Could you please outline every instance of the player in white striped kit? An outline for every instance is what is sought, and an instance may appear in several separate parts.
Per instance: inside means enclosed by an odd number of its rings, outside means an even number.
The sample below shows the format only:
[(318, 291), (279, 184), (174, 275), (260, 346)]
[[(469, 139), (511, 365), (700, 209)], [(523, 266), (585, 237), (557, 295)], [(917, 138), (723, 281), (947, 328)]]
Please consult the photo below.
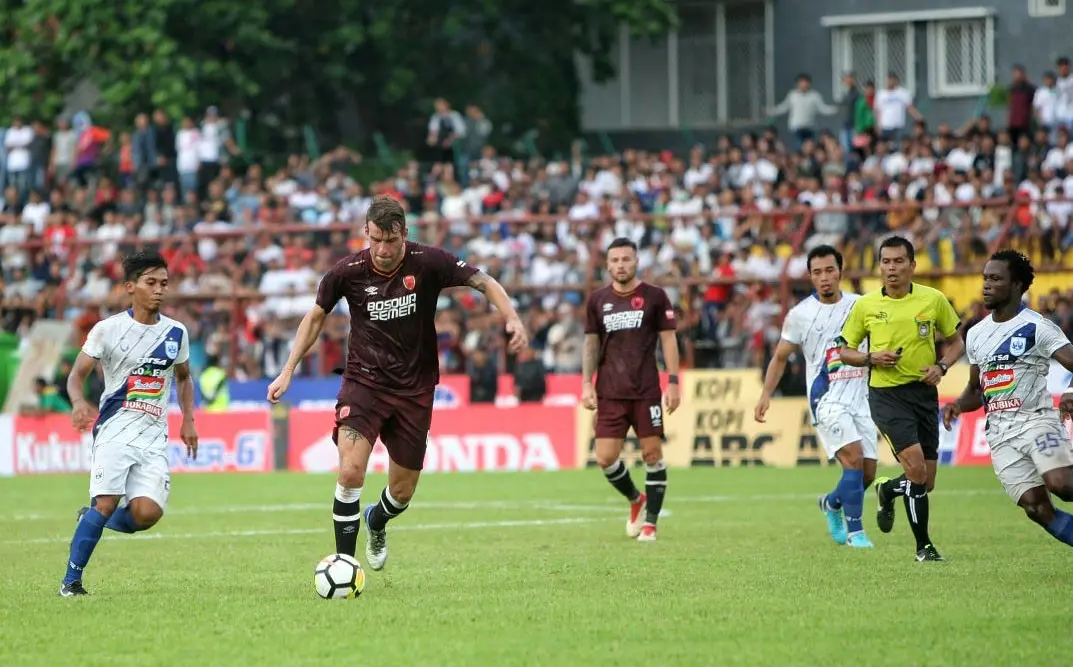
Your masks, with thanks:
[(877, 431), (871, 417), (867, 398), (868, 384), (867, 370), (842, 364), (839, 355), (839, 338), (842, 327), (859, 295), (840, 291), (842, 256), (835, 248), (821, 244), (809, 252), (807, 267), (816, 292), (790, 310), (784, 323), (781, 339), (766, 373), (763, 392), (753, 414), (757, 422), (764, 422), (771, 398), (783, 375), (787, 362), (795, 352), (803, 352), (806, 364), (807, 392), (814, 425), (828, 458), (837, 458), (843, 467), (843, 473), (834, 491), (819, 498), (819, 505), (825, 516), (830, 534), (835, 543), (870, 549), (873, 545), (865, 533), (861, 521), (864, 492), (876, 475)]
[(1064, 391), (1057, 410), (1047, 385), (1051, 358), (1073, 372), (1073, 346), (1057, 325), (1022, 304), (1023, 296), (1034, 280), (1034, 270), (1026, 256), (1011, 249), (994, 253), (983, 271), (983, 304), (991, 313), (967, 332), (966, 351), (971, 370), (968, 384), (959, 399), (943, 407), (943, 424), (949, 431), (956, 416), (984, 407), (987, 415), (985, 433), (995, 473), (1012, 500), (1056, 539), (1073, 547), (1073, 515), (1055, 508), (1049, 494), (1073, 503), (1073, 447), (1062, 421), (1073, 416), (1073, 387)]
[[(72, 401), (74, 426), (81, 432), (89, 428), (95, 413), (84, 397), (85, 380), (99, 362), (104, 370), (105, 388), (93, 428), (90, 489), (92, 507), (82, 508), (71, 545), (67, 572), (59, 592), (64, 597), (87, 595), (81, 576), (105, 527), (125, 534), (147, 530), (159, 521), (166, 506), (170, 490), (168, 446), (168, 404), (173, 377), (177, 382), (177, 391), (184, 418), (179, 433), (189, 456), (196, 457), (198, 439), (193, 421), (194, 388), (189, 366), (189, 337), (184, 325), (160, 313), (160, 306), (169, 286), (166, 262), (158, 253), (135, 253), (124, 260), (125, 286), (133, 301), (132, 308), (97, 323), (89, 333), (66, 384)], [(119, 507), (121, 497), (127, 497), (127, 504)]]

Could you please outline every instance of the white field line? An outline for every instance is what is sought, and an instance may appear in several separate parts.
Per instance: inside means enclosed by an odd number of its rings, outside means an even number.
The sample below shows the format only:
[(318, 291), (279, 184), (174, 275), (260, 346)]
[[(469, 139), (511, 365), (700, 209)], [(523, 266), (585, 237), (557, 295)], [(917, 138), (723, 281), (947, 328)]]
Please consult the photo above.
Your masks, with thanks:
[[(560, 519), (446, 523), (405, 525), (393, 527), (391, 531), (462, 530), (493, 528), (534, 527), (590, 523), (599, 520), (592, 518), (563, 518)], [(323, 534), (328, 534), (328, 529), (323, 527), (315, 529), (277, 529), (188, 533), (144, 533), (132, 535), (128, 539), (139, 540), (192, 539), (202, 539)], [(65, 543), (70, 541), (70, 536), (15, 540), (4, 540), (0, 544), (19, 545)]]
[[(477, 501), (435, 501), (423, 502), (417, 499), (414, 508), (437, 510), (540, 510), (565, 512), (621, 513), (623, 501), (610, 499), (604, 504), (571, 504), (542, 501), (521, 501), (499, 500)], [(298, 503), (189, 507), (168, 509), (166, 515), (171, 516), (295, 512), (329, 512), (331, 506), (329, 501), (314, 503)], [(680, 496), (669, 494), (668, 499), (671, 503), (686, 504), (741, 502), (794, 501), (812, 500), (818, 497), (820, 493), (785, 493), (772, 494)], [(74, 512), (69, 511), (62, 513), (16, 513), (9, 515), (0, 515), (0, 523), (11, 522), (73, 518)], [(957, 489), (934, 492), (940, 496), (968, 496), (1001, 494), (1002, 490), (997, 487), (986, 489)]]

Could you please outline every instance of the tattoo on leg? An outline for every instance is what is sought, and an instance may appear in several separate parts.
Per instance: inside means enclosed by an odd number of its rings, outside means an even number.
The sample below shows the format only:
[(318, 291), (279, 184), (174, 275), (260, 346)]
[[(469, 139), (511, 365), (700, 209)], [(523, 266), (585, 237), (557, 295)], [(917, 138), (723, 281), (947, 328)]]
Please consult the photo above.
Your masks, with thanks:
[(352, 445), (356, 445), (366, 441), (363, 435), (353, 428), (346, 426), (340, 426), (339, 431), (339, 440), (341, 444), (346, 443)]

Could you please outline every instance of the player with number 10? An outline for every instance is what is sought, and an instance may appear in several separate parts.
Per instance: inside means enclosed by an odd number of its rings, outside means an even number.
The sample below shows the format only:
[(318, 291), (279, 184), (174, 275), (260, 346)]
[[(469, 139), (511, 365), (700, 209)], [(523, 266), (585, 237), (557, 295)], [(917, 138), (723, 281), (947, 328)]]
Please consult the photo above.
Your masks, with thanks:
[[(618, 238), (611, 243), (607, 252), (607, 268), (613, 283), (592, 292), (587, 302), (583, 364), (583, 406), (595, 412), (595, 453), (597, 462), (608, 480), (630, 503), (626, 534), (641, 541), (655, 541), (657, 521), (666, 491), (667, 473), (663, 457), (664, 413), (671, 415), (679, 406), (678, 367), (679, 363), (674, 309), (663, 288), (642, 282), (637, 277), (637, 246), (630, 239)], [(640, 441), (646, 472), (645, 494), (638, 491), (620, 455), (626, 436), (631, 426)], [(661, 404), (660, 380), (655, 356), (657, 343), (661, 344), (670, 382)], [(592, 379), (594, 373), (598, 376), (594, 387)]]

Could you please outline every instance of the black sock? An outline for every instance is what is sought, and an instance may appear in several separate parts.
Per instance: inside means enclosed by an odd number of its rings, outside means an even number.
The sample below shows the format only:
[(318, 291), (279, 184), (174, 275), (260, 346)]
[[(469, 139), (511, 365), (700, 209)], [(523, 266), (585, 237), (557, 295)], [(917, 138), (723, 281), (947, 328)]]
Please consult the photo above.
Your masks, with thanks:
[(360, 509), (360, 500), (361, 488), (347, 488), (337, 484), (333, 508), (333, 518), (336, 546), (336, 552), (354, 557), (356, 551), (357, 536), (359, 530), (361, 514)]
[(931, 543), (928, 533), (929, 513), (929, 499), (926, 485), (909, 482), (909, 487), (904, 496), (906, 512), (916, 541), (918, 551)]
[(408, 508), (408, 503), (400, 505), (390, 494), (386, 487), (382, 493), (379, 501), (370, 512), (368, 519), (368, 529), (376, 531), (380, 531), (384, 529), (388, 521), (396, 517)]
[(622, 461), (618, 460), (614, 464), (603, 469), (604, 474), (611, 485), (631, 502), (636, 501), (640, 494), (631, 477), (628, 469)]
[(646, 506), (646, 523), (656, 524), (665, 498), (667, 482), (667, 470), (665, 464), (662, 460), (654, 464), (646, 465), (646, 481), (645, 486), (647, 499)]
[(899, 496), (905, 495), (907, 487), (909, 483), (904, 474), (896, 478), (891, 479), (879, 486), (883, 499), (887, 502), (891, 502)]

